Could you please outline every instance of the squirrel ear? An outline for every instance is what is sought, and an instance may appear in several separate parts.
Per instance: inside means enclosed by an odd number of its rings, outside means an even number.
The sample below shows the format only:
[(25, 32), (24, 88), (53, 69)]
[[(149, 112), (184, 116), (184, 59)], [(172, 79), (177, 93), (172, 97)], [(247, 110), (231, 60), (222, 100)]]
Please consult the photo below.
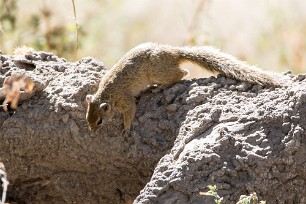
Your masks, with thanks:
[(104, 110), (104, 111), (108, 111), (111, 110), (111, 105), (108, 103), (101, 103), (100, 106), (100, 108)]
[(90, 104), (93, 100), (93, 95), (87, 95), (86, 98), (87, 103)]

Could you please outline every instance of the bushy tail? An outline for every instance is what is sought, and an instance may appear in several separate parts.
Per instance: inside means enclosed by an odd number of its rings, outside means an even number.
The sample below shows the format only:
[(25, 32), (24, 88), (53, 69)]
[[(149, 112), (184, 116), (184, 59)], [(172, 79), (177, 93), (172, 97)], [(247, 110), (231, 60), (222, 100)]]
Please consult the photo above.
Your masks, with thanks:
[(205, 47), (187, 47), (175, 48), (179, 56), (177, 57), (181, 60), (187, 60), (191, 62), (195, 63), (202, 67), (211, 71), (217, 71), (224, 76), (243, 81), (245, 81), (265, 86), (279, 87), (284, 85), (280, 79), (280, 75), (267, 72), (253, 66), (251, 66), (241, 61), (230, 55), (221, 52), (211, 47), (203, 46)]

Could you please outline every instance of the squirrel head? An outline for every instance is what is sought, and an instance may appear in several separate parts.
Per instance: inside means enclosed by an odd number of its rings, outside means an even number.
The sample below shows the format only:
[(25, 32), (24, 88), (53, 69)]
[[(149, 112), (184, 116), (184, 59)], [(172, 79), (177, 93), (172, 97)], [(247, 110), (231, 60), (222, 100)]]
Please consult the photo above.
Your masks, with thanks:
[(88, 123), (89, 127), (90, 130), (94, 132), (96, 131), (101, 124), (110, 119), (113, 114), (112, 113), (112, 109), (111, 104), (107, 102), (103, 102), (95, 101), (93, 95), (88, 95), (87, 94), (86, 99), (88, 106), (86, 115), (86, 119)]

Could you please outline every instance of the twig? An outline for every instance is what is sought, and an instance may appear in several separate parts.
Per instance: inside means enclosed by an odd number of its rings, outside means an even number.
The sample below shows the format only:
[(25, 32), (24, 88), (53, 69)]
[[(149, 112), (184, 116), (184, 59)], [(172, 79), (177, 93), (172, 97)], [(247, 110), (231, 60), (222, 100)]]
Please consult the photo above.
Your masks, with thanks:
[(7, 190), (9, 183), (6, 176), (6, 172), (3, 170), (1, 169), (5, 167), (4, 166), (3, 163), (0, 162), (0, 164), (3, 164), (1, 165), (0, 166), (0, 177), (3, 184), (2, 183), (3, 189), (1, 203), (1, 204), (5, 204), (5, 202), (6, 198)]
[(77, 21), (76, 11), (75, 7), (75, 3), (74, 0), (72, 0), (74, 14), (74, 18), (76, 29), (76, 60), (78, 56), (78, 43), (79, 35), (78, 31), (79, 29), (79, 25)]
[(193, 33), (192, 33), (196, 28), (198, 24), (199, 18), (200, 15), (205, 6), (205, 0), (200, 0), (196, 8), (192, 17), (190, 25), (188, 26), (187, 33), (188, 31), (187, 35), (188, 35), (186, 39), (184, 40), (183, 45), (190, 44), (194, 39)]
[(3, 183), (2, 186), (3, 184), (3, 190), (1, 204), (5, 204), (6, 197), (8, 185), (9, 183), (4, 177), (2, 178), (1, 179)]

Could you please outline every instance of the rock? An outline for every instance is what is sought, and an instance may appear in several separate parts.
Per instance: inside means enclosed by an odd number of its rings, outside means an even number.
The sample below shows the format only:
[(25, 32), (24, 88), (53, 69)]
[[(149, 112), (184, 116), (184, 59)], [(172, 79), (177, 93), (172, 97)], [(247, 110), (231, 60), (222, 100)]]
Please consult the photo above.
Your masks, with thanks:
[(306, 203), (306, 158), (305, 134), (306, 124), (306, 82), (301, 76), (290, 86), (273, 90), (223, 77), (182, 81), (164, 90), (153, 93), (148, 89), (137, 98), (137, 111), (130, 135), (125, 137), (121, 134), (123, 129), (122, 116), (118, 114), (95, 133), (89, 131), (85, 118), (86, 107), (85, 96), (96, 92), (101, 75), (106, 73), (102, 61), (89, 57), (73, 63), (46, 52), (34, 52), (21, 59), (19, 63), (36, 65), (27, 69), (17, 66), (12, 56), (1, 55), (1, 62), (7, 66), (0, 73), (0, 79), (18, 73), (24, 73), (33, 79), (36, 85), (32, 94), (22, 96), (18, 109), (11, 114), (0, 110), (0, 162), (4, 162), (9, 182), (7, 202), (32, 203), (213, 203), (211, 198), (200, 196), (199, 192), (207, 191), (207, 185), (217, 185), (219, 195), (224, 198), (224, 203), (236, 203), (240, 196), (256, 192), (259, 198), (270, 203)]

